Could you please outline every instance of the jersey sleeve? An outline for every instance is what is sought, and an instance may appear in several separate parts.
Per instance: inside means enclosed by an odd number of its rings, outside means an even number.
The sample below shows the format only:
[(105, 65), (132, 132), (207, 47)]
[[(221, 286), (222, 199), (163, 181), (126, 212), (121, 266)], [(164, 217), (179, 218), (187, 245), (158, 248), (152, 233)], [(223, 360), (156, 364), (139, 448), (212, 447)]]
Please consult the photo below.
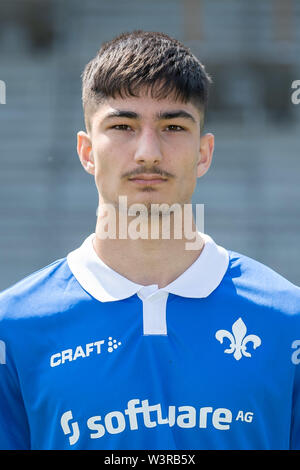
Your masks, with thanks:
[[(30, 450), (30, 438), (28, 422), (21, 391), (19, 384), (17, 372), (14, 368), (13, 363), (9, 355), (9, 346), (6, 341), (0, 339), (0, 450)], [(1, 321), (0, 323), (0, 337), (1, 339)]]

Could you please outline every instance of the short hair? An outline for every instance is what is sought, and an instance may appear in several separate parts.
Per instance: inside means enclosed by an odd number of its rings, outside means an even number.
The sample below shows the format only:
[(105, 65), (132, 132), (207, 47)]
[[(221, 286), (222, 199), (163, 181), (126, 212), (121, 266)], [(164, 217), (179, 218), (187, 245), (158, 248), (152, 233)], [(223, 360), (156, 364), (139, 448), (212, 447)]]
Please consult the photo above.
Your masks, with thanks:
[(132, 32), (123, 33), (108, 42), (103, 43), (96, 56), (86, 65), (82, 75), (82, 101), (86, 128), (90, 130), (90, 119), (93, 113), (97, 110), (98, 106), (108, 98), (138, 96), (141, 89), (146, 89), (150, 92), (150, 96), (155, 99), (162, 99), (172, 96), (176, 100), (193, 103), (200, 112), (200, 124), (203, 128), (205, 110), (208, 99), (208, 92), (211, 79), (205, 70), (204, 66), (190, 50), (177, 40), (161, 32), (148, 32), (140, 30), (136, 30)]

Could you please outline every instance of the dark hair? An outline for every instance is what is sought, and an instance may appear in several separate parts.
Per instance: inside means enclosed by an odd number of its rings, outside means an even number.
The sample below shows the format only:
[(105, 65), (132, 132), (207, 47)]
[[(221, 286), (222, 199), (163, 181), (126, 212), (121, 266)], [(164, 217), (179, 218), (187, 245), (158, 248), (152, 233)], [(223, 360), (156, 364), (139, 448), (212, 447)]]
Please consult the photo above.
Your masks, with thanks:
[(139, 30), (128, 33), (123, 33), (108, 42), (104, 43), (96, 55), (86, 66), (82, 75), (82, 99), (86, 126), (88, 130), (90, 117), (100, 104), (110, 97), (139, 96), (140, 89), (145, 88), (149, 90), (153, 99), (164, 99), (171, 95), (177, 100), (184, 102), (192, 102), (200, 110), (202, 128), (204, 113), (208, 98), (208, 90), (211, 80), (203, 65), (191, 52), (188, 48), (175, 39), (161, 32), (147, 32)]

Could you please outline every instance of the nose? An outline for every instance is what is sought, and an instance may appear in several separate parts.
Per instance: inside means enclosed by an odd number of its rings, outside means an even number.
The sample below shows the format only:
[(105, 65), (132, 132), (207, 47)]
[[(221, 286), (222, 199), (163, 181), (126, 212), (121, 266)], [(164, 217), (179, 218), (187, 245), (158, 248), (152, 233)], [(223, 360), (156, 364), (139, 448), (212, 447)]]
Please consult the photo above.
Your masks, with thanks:
[(139, 137), (137, 141), (137, 145), (134, 158), (136, 163), (140, 163), (146, 166), (150, 167), (161, 162), (162, 158), (161, 147), (159, 139), (154, 129), (147, 129), (142, 132)]

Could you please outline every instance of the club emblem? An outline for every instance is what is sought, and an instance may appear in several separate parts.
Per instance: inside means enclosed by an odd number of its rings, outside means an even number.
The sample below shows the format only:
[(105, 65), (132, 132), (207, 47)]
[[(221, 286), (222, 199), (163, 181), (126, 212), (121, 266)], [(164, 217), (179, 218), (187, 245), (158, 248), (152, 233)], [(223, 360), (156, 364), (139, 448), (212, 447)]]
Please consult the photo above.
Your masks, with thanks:
[(215, 337), (222, 345), (224, 338), (229, 339), (230, 343), (229, 348), (224, 350), (225, 353), (229, 354), (233, 353), (233, 357), (237, 360), (241, 360), (242, 356), (251, 357), (251, 354), (247, 351), (246, 347), (247, 343), (252, 342), (253, 344), (253, 348), (255, 349), (261, 345), (261, 339), (257, 335), (251, 334), (246, 336), (247, 330), (246, 326), (241, 317), (232, 325), (232, 333), (226, 330), (221, 329), (216, 332)]

